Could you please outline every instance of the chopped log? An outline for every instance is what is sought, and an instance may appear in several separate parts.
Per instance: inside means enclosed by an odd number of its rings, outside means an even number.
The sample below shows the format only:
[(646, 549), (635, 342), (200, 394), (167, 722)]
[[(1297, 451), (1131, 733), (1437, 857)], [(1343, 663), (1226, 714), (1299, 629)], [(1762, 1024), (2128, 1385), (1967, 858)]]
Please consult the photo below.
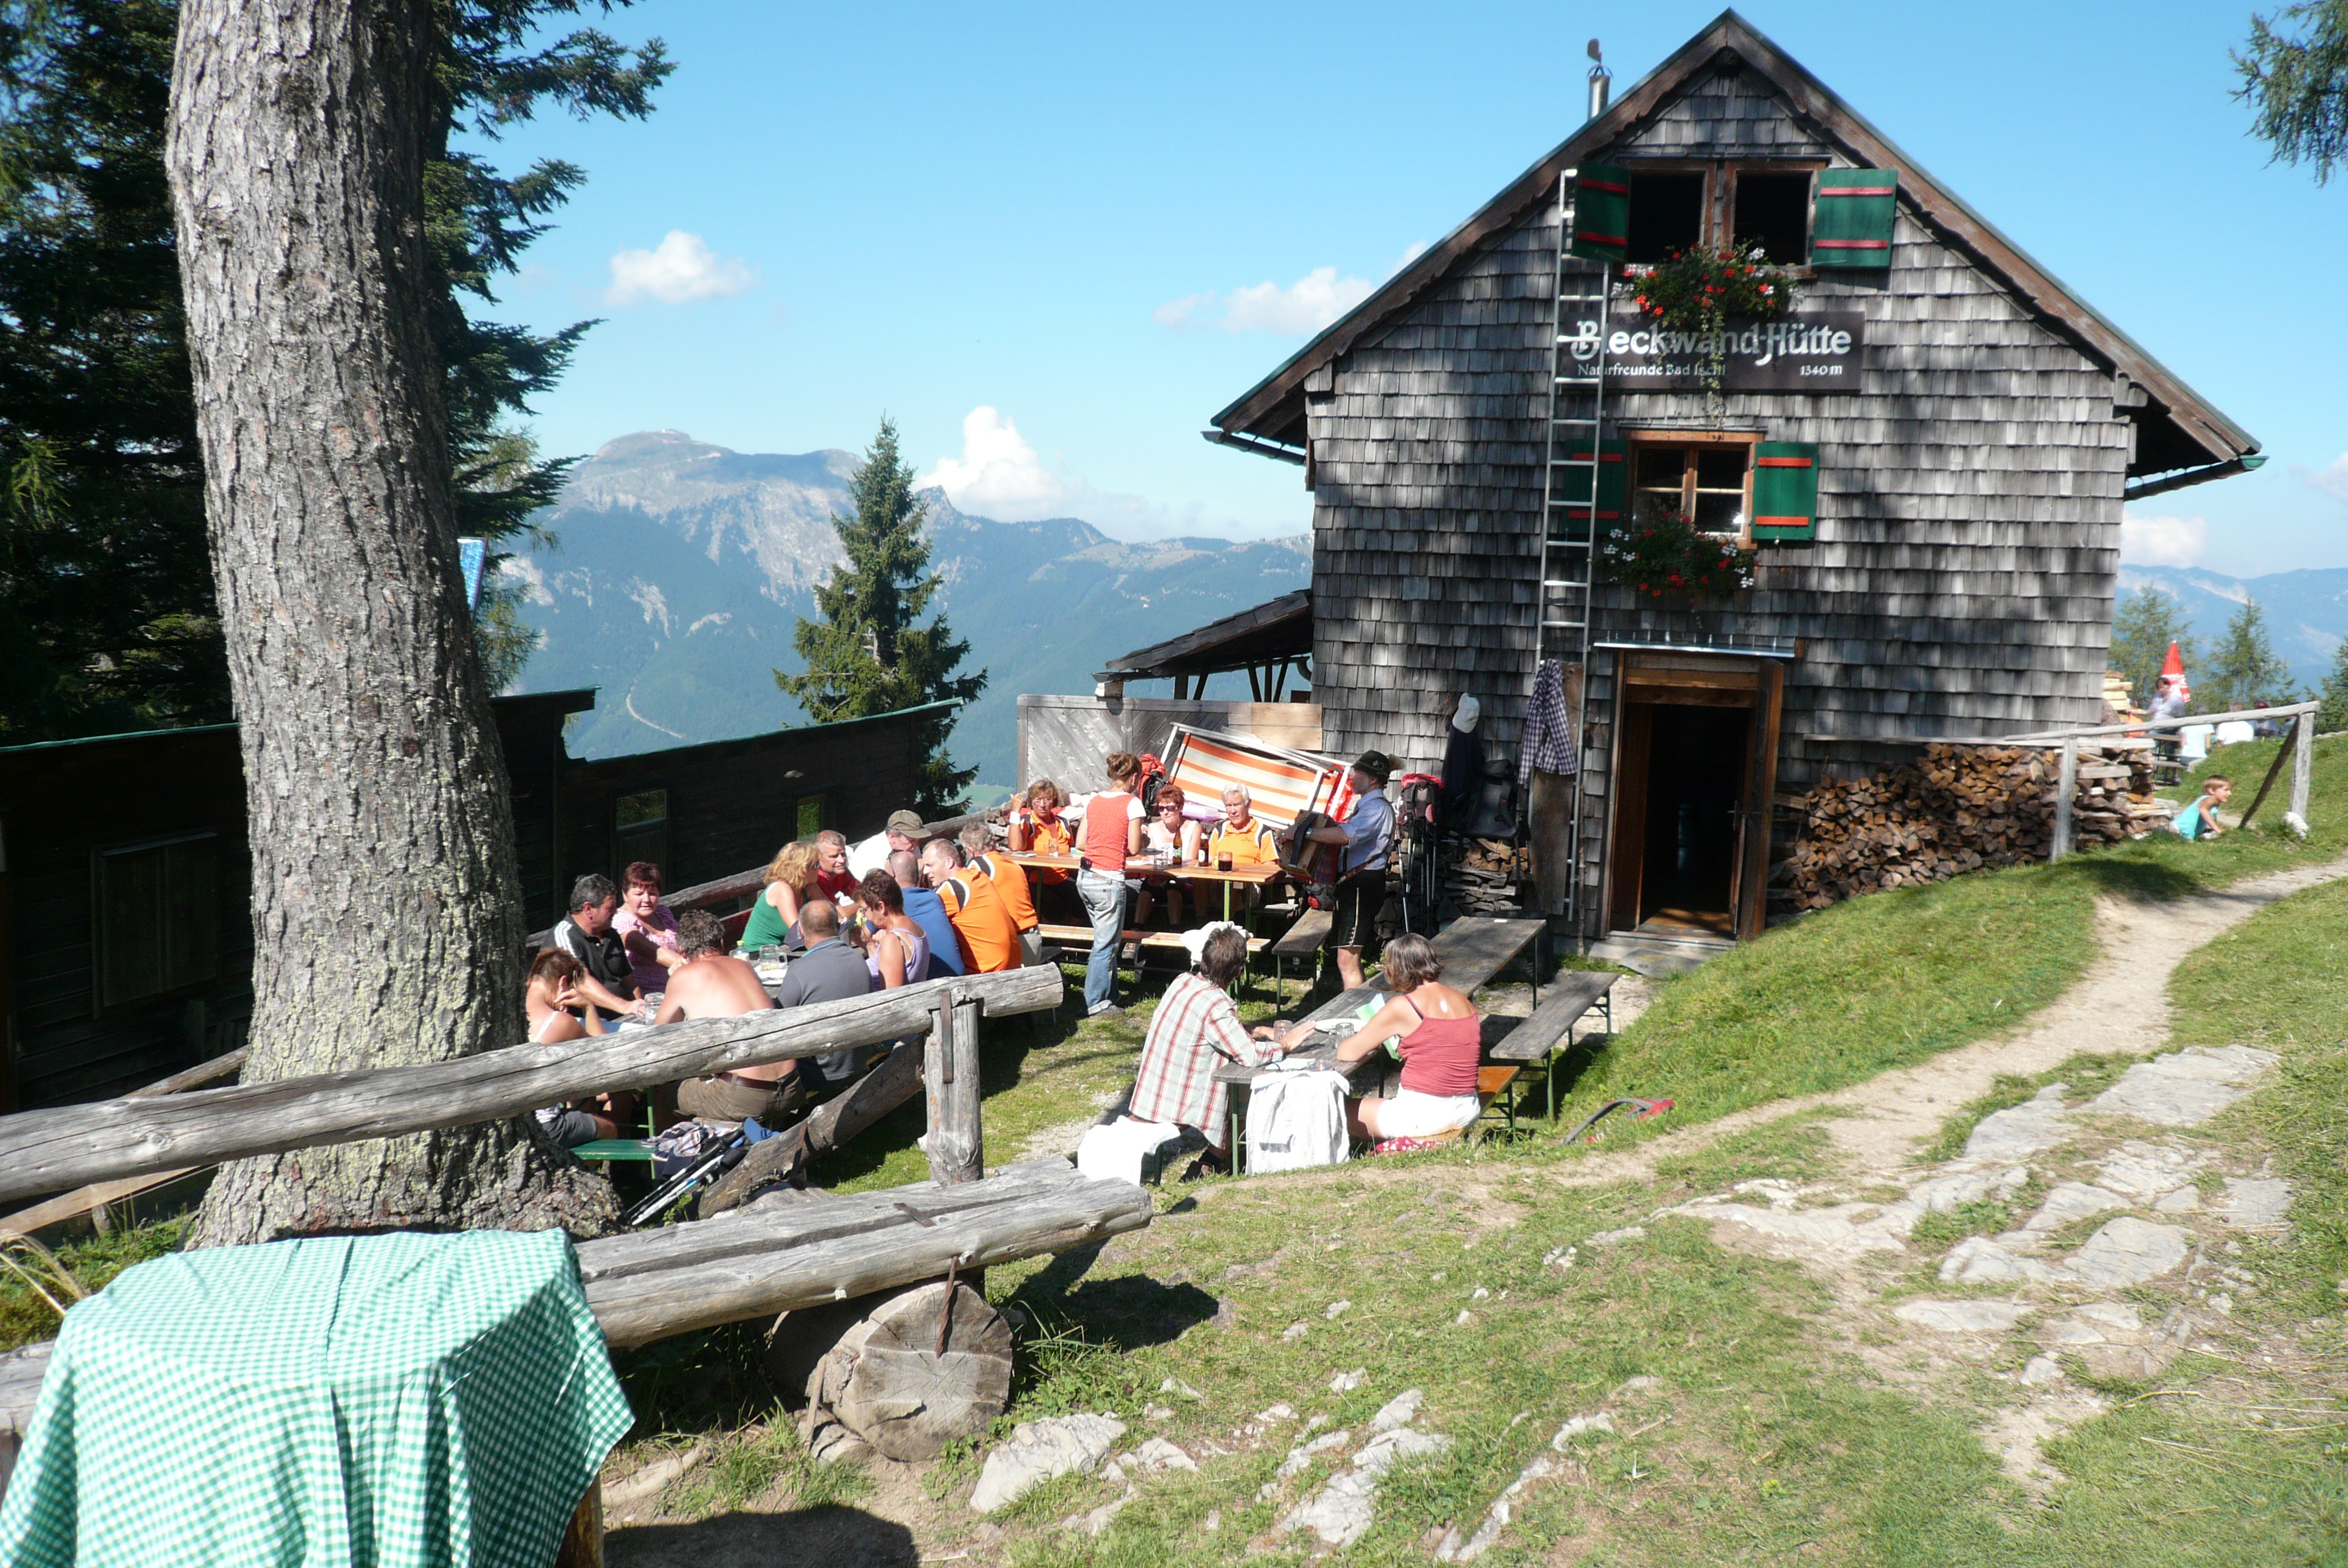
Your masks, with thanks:
[(765, 1190), (787, 1181), (817, 1158), (848, 1142), (911, 1098), (922, 1086), (923, 1046), (910, 1040), (899, 1042), (880, 1063), (844, 1092), (820, 1105), (802, 1122), (753, 1146), (740, 1163), (717, 1183), (702, 1204), (700, 1213), (706, 1218), (734, 1209)]
[(994, 1015), (1032, 1011), (1056, 1006), (1065, 986), (1057, 966), (1040, 967), (918, 984), (842, 1001), (620, 1032), (588, 1042), (518, 1045), (444, 1062), (320, 1075), (151, 1099), (119, 1099), (0, 1117), (0, 1199), (52, 1193), (79, 1184), (324, 1144), (391, 1136), (502, 1118), (606, 1090), (645, 1087), (716, 1071), (818, 1055), (922, 1032), (939, 999), (979, 1005)]
[(1007, 1407), (1013, 1365), (1010, 1324), (967, 1285), (955, 1281), (922, 1286), (896, 1295), (849, 1329), (819, 1364), (807, 1389), (811, 1409), (829, 1412), (880, 1454), (901, 1462), (934, 1459), (950, 1441), (983, 1431)]

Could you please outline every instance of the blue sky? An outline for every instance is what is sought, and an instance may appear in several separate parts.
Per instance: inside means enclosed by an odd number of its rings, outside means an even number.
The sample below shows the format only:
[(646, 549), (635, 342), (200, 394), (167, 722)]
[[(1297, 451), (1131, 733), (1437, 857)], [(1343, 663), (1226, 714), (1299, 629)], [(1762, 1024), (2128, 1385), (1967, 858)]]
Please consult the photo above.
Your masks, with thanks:
[[(1298, 469), (1202, 443), (1206, 420), (1291, 354), (1314, 326), (1458, 222), (1580, 123), (1585, 39), (1595, 33), (1625, 87), (1717, 15), (1715, 5), (1222, 6), (816, 7), (716, 0), (647, 0), (607, 24), (622, 36), (663, 36), (680, 66), (645, 123), (541, 121), (495, 151), (510, 166), (543, 153), (583, 164), (590, 177), (496, 313), (548, 326), (600, 314), (566, 383), (541, 404), (536, 426), (548, 452), (586, 452), (623, 432), (670, 426), (738, 450), (862, 449), (884, 410), (900, 423), (907, 454), (970, 511), (1009, 518), (1077, 514), (1120, 536), (1300, 533), (1311, 518)], [(2171, 494), (2131, 511), (2129, 559), (2245, 574), (2348, 563), (2347, 179), (2320, 190), (2304, 171), (2271, 165), (2228, 90), (2247, 9), (2201, 3), (1901, 5), (1756, 2), (1743, 11), (1917, 159), (2261, 440), (2271, 460), (2260, 473)]]

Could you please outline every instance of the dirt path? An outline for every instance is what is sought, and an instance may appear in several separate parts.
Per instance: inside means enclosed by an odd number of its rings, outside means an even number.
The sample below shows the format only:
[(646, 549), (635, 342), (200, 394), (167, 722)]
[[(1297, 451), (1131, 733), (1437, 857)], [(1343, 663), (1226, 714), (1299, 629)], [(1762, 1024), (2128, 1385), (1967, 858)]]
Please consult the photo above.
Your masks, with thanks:
[(2016, 1033), (1943, 1052), (1922, 1063), (1827, 1093), (1776, 1101), (1650, 1141), (1634, 1150), (1582, 1159), (1557, 1172), (1557, 1180), (1574, 1186), (1652, 1178), (1655, 1162), (1704, 1149), (1725, 1136), (1808, 1109), (1831, 1106), (1849, 1112), (1828, 1124), (1834, 1142), (1859, 1166), (1884, 1173), (1903, 1170), (1956, 1108), (1988, 1092), (1999, 1074), (2034, 1075), (2079, 1052), (2147, 1054), (2166, 1044), (2170, 1023), (2166, 988), (2174, 968), (2192, 951), (2282, 897), (2348, 876), (2348, 856), (2334, 861), (2247, 880), (2224, 890), (2159, 904), (2106, 897), (2097, 907), (2098, 956), (2076, 983)]

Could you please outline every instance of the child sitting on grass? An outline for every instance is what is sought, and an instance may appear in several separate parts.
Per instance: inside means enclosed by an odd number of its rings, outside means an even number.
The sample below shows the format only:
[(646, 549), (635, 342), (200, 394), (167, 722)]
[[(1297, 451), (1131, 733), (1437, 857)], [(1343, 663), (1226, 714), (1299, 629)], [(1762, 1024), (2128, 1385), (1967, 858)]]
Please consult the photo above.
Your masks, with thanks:
[(2230, 779), (2213, 775), (2204, 781), (2201, 794), (2171, 821), (2172, 829), (2186, 839), (2195, 841), (2217, 837), (2226, 830), (2218, 818), (2218, 808), (2227, 804), (2233, 786)]

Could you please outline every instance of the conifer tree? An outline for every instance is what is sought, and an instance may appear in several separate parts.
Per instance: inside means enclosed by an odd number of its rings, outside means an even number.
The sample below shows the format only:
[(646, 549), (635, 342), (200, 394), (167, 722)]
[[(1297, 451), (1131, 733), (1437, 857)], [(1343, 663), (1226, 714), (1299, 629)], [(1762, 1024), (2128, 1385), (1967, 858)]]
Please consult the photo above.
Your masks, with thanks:
[[(922, 534), (928, 504), (913, 489), (913, 470), (901, 460), (896, 427), (884, 416), (875, 441), (849, 483), (855, 517), (831, 518), (847, 558), (815, 591), (820, 620), (798, 619), (794, 642), (807, 667), (800, 676), (775, 671), (776, 683), (818, 723), (866, 716), (951, 699), (967, 702), (984, 689), (986, 671), (955, 674), (969, 645), (954, 638), (942, 614), (916, 626), (943, 580), (929, 569), (932, 545)], [(950, 712), (921, 724), (915, 809), (930, 818), (953, 813), (977, 771), (955, 769), (946, 746), (956, 715)]]
[(2145, 587), (2122, 594), (2116, 610), (2107, 661), (2108, 667), (2126, 675), (2136, 703), (2148, 707), (2169, 645), (2177, 643), (2189, 675), (2196, 669), (2197, 652), (2183, 607), (2174, 597), (2157, 588)]
[(2321, 693), (2322, 705), (2316, 719), (2319, 732), (2329, 733), (2348, 730), (2348, 637), (2343, 637), (2335, 647), (2333, 664), (2325, 680)]
[(2207, 682), (2195, 682), (2195, 709), (2208, 713), (2250, 708), (2270, 702), (2287, 700), (2292, 689), (2288, 665), (2275, 654), (2262, 611), (2254, 599), (2246, 599), (2209, 659)]
[[(0, 743), (225, 720), (231, 710), (205, 523), (180, 290), (161, 152), (179, 5), (174, 0), (0, 0)], [(475, 639), (493, 692), (513, 680), (533, 641), (496, 568), (516, 547), (552, 543), (531, 516), (552, 501), (572, 459), (543, 460), (517, 421), (561, 375), (590, 321), (546, 335), (469, 315), (465, 297), (483, 304), (584, 175), (573, 164), (543, 159), (514, 176), (449, 143), (457, 128), (490, 139), (545, 108), (640, 118), (671, 68), (657, 40), (632, 51), (592, 28), (541, 38), (551, 20), (629, 0), (454, 0), (437, 8), (434, 133), (426, 155), (427, 237), (440, 284), (429, 323), (440, 356), (459, 530), (492, 542)]]
[(2348, 0), (2296, 0), (2271, 16), (2252, 14), (2250, 38), (2232, 57), (2241, 84), (2234, 96), (2250, 103), (2255, 112), (2252, 133), (2272, 143), (2278, 161), (2311, 165), (2317, 182), (2324, 185), (2348, 154)]

